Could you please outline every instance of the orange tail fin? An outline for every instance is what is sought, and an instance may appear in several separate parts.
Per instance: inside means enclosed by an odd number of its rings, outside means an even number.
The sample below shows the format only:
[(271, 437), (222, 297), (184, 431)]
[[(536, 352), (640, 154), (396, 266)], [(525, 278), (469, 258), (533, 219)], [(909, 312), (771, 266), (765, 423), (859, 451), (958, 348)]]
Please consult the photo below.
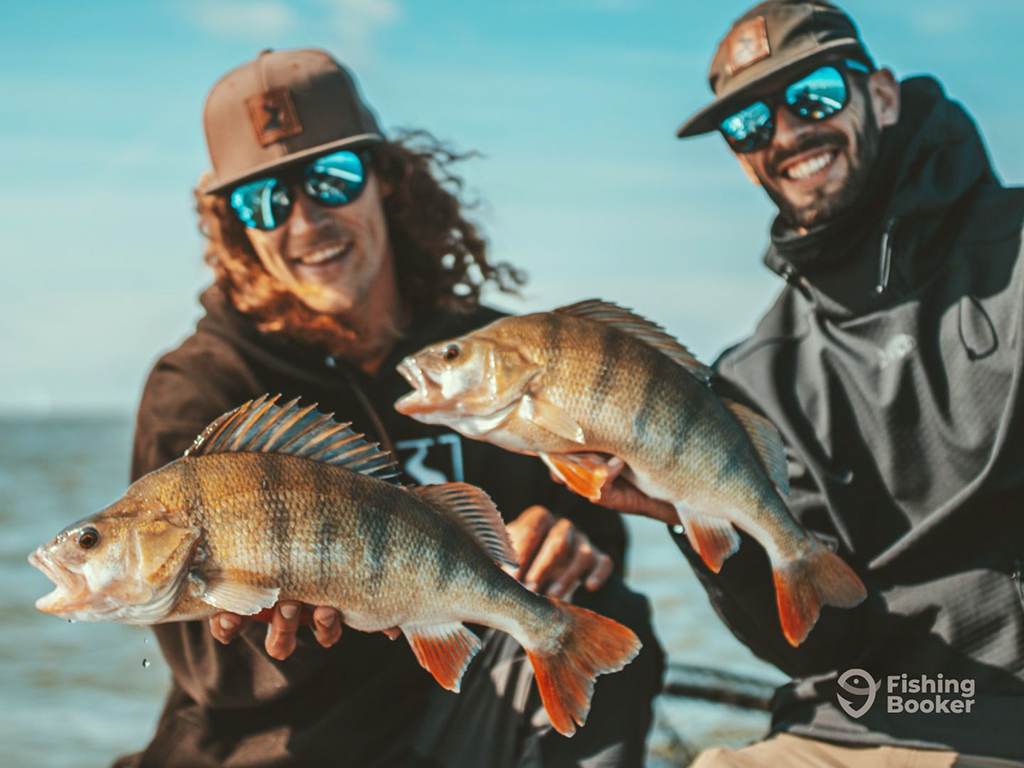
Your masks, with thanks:
[(641, 642), (631, 630), (613, 620), (552, 598), (551, 602), (568, 616), (572, 626), (561, 639), (558, 648), (548, 653), (527, 649), (544, 706), (555, 729), (564, 736), (572, 736), (576, 730), (576, 725), (583, 726), (590, 708), (595, 679), (599, 675), (619, 671), (635, 657), (641, 648)]
[(866, 588), (851, 567), (837, 555), (812, 537), (812, 550), (806, 557), (776, 566), (773, 572), (780, 618), (783, 632), (788, 642), (795, 647), (800, 645), (806, 638), (818, 619), (822, 604), (851, 609), (866, 598)]

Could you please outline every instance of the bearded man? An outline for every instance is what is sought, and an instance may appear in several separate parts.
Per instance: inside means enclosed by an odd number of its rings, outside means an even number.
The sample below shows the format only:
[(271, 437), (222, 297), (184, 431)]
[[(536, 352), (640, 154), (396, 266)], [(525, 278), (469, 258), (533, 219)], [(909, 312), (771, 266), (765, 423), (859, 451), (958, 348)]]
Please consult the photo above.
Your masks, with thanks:
[(793, 678), (774, 696), (771, 738), (740, 750), (714, 749), (700, 757), (695, 766), (998, 766), (1024, 761), (1024, 516), (1024, 342), (1024, 261), (1021, 257), (1024, 190), (1001, 186), (972, 119), (930, 76), (897, 81), (890, 69), (877, 69), (850, 17), (827, 1), (772, 0), (754, 7), (736, 21), (714, 54), (709, 77), (716, 98), (679, 128), (680, 138), (718, 130), (749, 176), (778, 206), (765, 263), (788, 282), (750, 339), (726, 351), (716, 363), (715, 389), (760, 411), (778, 427), (788, 448), (792, 492), (787, 501), (796, 518), (835, 547), (868, 586), (868, 599), (854, 610), (825, 609), (805, 643), (793, 649), (782, 636), (767, 556), (749, 536), (716, 575), (703, 565), (671, 506), (647, 499), (620, 478), (604, 489), (603, 503), (670, 522), (676, 542), (694, 567), (719, 615), (742, 642)]
[(418, 664), (406, 643), (343, 629), (344, 616), (323, 605), (312, 612), (312, 633), (300, 628), (301, 606), (293, 602), (276, 605), (269, 631), (241, 616), (223, 613), (209, 621), (157, 626), (155, 632), (173, 674), (173, 687), (152, 742), (144, 752), (121, 759), (117, 766), (539, 766), (544, 765), (641, 766), (653, 697), (660, 689), (662, 654), (651, 631), (646, 600), (621, 584), (625, 531), (615, 515), (584, 503), (551, 482), (540, 464), (399, 416), (391, 405), (408, 387), (394, 369), (402, 357), (426, 344), (473, 329), (500, 316), (478, 302), (487, 283), (509, 292), (523, 281), (516, 269), (489, 261), (482, 236), (465, 217), (448, 164), (458, 158), (422, 132), (387, 140), (349, 73), (323, 50), (266, 52), (222, 77), (207, 96), (204, 124), (212, 168), (197, 189), (198, 212), (215, 284), (201, 295), (205, 313), (193, 335), (157, 362), (145, 386), (136, 424), (132, 479), (177, 458), (215, 417), (265, 392), (319, 402), (394, 453), (410, 479), (423, 483), (465, 480), (485, 488), (505, 515), (521, 564), (517, 576), (531, 589), (562, 598), (576, 591), (576, 601), (632, 627), (645, 648), (627, 669), (598, 682), (588, 724), (571, 740), (551, 730), (524, 655), (511, 640), (490, 631), (457, 696), (442, 690)]

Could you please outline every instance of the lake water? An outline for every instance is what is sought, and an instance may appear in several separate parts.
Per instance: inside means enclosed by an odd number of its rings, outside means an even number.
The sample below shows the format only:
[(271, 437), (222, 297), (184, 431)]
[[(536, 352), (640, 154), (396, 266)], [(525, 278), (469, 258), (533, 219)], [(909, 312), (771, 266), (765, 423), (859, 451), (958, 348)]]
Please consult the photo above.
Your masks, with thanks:
[[(126, 486), (131, 427), (128, 417), (76, 418), (0, 418), (0, 604), (0, 735), (6, 768), (82, 768), (108, 765), (118, 754), (139, 749), (150, 739), (170, 675), (147, 629), (113, 624), (72, 624), (34, 610), (34, 600), (51, 590), (50, 582), (25, 561), (30, 551), (61, 528), (121, 496)], [(715, 667), (776, 682), (784, 680), (778, 671), (754, 658), (724, 627), (711, 610), (704, 593), (662, 526), (647, 520), (629, 520), (632, 542), (629, 570), (632, 585), (652, 598), (657, 630), (671, 661)], [(663, 697), (658, 703), (657, 724), (651, 743), (651, 766), (675, 765), (683, 754), (714, 744), (740, 745), (760, 736), (767, 728), (767, 715), (716, 704)]]

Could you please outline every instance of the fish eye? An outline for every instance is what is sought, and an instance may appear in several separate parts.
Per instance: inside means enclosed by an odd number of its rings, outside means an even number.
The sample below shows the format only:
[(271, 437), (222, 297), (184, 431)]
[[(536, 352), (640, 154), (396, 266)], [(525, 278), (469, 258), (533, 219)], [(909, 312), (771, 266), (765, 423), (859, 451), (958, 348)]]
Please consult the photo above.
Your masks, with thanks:
[(92, 527), (87, 527), (78, 535), (77, 543), (84, 549), (90, 549), (98, 543), (99, 537), (98, 531)]
[(460, 347), (456, 344), (450, 344), (445, 349), (443, 354), (444, 360), (449, 362), (454, 360), (460, 355)]

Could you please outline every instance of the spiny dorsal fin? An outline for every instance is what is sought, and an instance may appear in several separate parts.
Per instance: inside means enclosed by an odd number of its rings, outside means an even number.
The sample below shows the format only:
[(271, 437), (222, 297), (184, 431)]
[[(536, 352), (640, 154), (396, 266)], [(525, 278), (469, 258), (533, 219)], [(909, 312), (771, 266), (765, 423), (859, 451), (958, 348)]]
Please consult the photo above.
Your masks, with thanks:
[(490, 497), (482, 490), (470, 484), (455, 482), (421, 487), (412, 491), (430, 507), (462, 528), (499, 564), (514, 568), (518, 567), (518, 559), (501, 516)]
[(291, 455), (341, 467), (380, 479), (396, 477), (395, 462), (387, 452), (379, 450), (378, 444), (366, 441), (363, 434), (354, 432), (348, 423), (333, 422), (331, 414), (322, 414), (315, 410), (316, 404), (299, 408), (297, 398), (281, 406), (275, 405), (280, 396), (263, 396), (221, 416), (209, 425), (186, 452), (186, 457), (229, 452), (258, 452)]
[(705, 383), (709, 383), (712, 370), (700, 362), (689, 350), (665, 331), (663, 327), (638, 315), (631, 310), (601, 299), (590, 299), (556, 309), (553, 312), (591, 319), (608, 324), (636, 338), (666, 355), (689, 373)]
[(772, 482), (787, 497), (790, 492), (788, 477), (788, 464), (781, 436), (777, 429), (771, 422), (740, 403), (724, 398), (720, 398), (738, 420), (750, 439), (763, 466)]

